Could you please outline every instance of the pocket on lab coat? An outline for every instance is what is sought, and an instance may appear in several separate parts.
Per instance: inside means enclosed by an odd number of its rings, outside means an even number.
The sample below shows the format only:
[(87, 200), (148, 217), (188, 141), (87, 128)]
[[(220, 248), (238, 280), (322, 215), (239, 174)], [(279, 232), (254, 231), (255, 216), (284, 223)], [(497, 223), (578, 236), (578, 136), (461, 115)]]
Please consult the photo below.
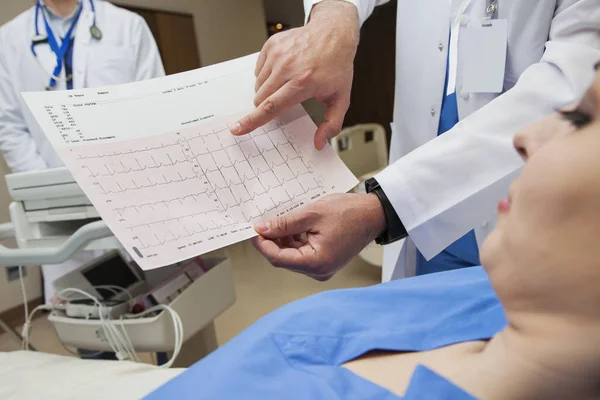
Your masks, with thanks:
[(87, 87), (95, 87), (118, 84), (128, 83), (135, 80), (136, 60), (133, 54), (134, 48), (130, 46), (118, 46), (104, 44), (91, 49), (87, 63)]

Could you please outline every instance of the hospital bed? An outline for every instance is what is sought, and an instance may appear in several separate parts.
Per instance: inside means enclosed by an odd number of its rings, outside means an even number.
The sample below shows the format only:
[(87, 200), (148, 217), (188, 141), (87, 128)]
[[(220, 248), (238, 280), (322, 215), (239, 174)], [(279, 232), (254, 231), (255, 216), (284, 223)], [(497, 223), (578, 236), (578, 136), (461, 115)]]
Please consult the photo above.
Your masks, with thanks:
[(19, 352), (0, 353), (0, 398), (5, 400), (22, 399), (97, 399), (101, 400), (112, 399), (140, 399), (185, 370), (181, 368), (163, 369), (146, 364), (97, 360), (86, 360), (35, 352), (17, 351)]
[[(0, 245), (0, 266), (58, 264), (67, 260), (80, 250), (101, 250), (118, 249), (120, 245), (67, 169), (60, 168), (41, 171), (12, 174), (6, 176), (8, 191), (13, 200), (9, 207), (11, 223), (0, 224), (0, 240), (15, 237), (18, 248), (10, 248)], [(183, 322), (184, 342), (176, 365), (188, 366), (217, 348), (213, 320), (235, 302), (235, 296), (231, 266), (221, 253), (213, 253), (210, 259), (208, 271), (181, 293), (170, 305), (180, 316)], [(146, 352), (169, 352), (174, 350), (174, 335), (170, 318), (164, 312), (156, 316), (126, 321), (127, 329), (136, 350)], [(63, 343), (80, 348), (101, 351), (109, 351), (108, 344), (96, 335), (98, 320), (84, 320), (65, 317), (53, 312), (49, 317)]]

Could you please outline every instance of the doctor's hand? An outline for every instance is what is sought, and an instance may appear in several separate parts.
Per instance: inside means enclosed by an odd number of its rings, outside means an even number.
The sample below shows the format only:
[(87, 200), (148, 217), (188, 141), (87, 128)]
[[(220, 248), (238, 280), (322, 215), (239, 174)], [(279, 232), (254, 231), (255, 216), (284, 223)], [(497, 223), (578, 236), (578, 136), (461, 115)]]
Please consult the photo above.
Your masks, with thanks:
[(254, 245), (272, 265), (305, 274), (321, 282), (329, 279), (381, 233), (387, 228), (384, 212), (378, 197), (374, 194), (337, 194), (328, 196), (289, 215), (258, 223), (254, 229), (261, 235), (251, 240)]
[(313, 7), (309, 22), (306, 26), (277, 34), (271, 37), (263, 47), (257, 62), (255, 73), (257, 78), (255, 87), (256, 95), (254, 103), (257, 108), (230, 127), (233, 135), (241, 135), (249, 133), (265, 124), (286, 110), (310, 98), (315, 98), (327, 106), (324, 123), (316, 131), (314, 140), (315, 146), (318, 150), (322, 149), (328, 140), (339, 133), (349, 105), (353, 71), (353, 63), (359, 39), (359, 23), (357, 8), (349, 2), (326, 0)]

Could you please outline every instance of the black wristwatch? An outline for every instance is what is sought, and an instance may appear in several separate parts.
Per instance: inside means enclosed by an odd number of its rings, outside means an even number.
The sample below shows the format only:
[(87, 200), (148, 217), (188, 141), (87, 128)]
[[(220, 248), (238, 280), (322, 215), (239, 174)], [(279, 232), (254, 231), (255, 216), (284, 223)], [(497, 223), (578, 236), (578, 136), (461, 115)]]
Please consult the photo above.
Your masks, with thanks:
[(370, 178), (365, 183), (365, 188), (367, 193), (375, 193), (382, 205), (387, 223), (387, 229), (376, 238), (376, 244), (383, 245), (395, 242), (408, 236), (408, 234), (403, 224), (394, 209), (391, 203), (383, 190), (375, 178)]

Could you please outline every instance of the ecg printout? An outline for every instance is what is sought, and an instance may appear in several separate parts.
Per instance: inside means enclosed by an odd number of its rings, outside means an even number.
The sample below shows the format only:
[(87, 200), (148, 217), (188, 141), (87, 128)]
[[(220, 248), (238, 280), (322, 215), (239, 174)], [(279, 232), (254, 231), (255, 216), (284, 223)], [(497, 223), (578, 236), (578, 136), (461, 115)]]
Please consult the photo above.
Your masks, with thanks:
[(321, 153), (313, 148), (313, 138), (316, 127), (302, 107), (298, 106), (270, 123), (246, 136), (233, 137), (228, 126), (252, 108), (256, 54), (217, 65), (154, 80), (110, 87), (62, 92), (23, 93), (24, 97), (34, 116), (60, 156), (108, 226), (129, 253), (143, 269), (152, 269), (190, 258), (255, 236), (253, 223), (263, 218), (283, 215), (330, 193), (346, 192), (359, 183), (328, 145)]

